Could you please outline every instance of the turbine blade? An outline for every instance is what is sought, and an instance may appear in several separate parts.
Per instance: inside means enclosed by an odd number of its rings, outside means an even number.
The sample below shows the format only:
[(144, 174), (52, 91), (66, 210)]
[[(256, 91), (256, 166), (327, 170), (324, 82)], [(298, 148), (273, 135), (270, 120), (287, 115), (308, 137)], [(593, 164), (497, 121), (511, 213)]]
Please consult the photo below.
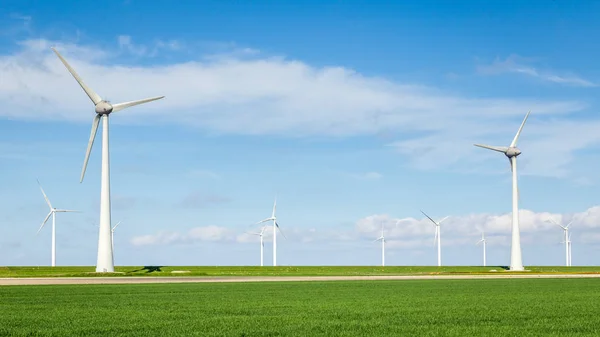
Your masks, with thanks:
[(438, 232), (438, 228), (436, 225), (436, 230), (434, 235), (434, 239), (433, 246), (434, 244), (434, 247), (437, 242)]
[(99, 124), (101, 116), (96, 114), (93, 120), (93, 121), (90, 135), (84, 161), (80, 178), (80, 183), (83, 181), (90, 155), (93, 145)]
[(120, 221), (112, 228), (112, 232), (113, 231), (119, 226), (122, 221)]
[(274, 202), (274, 204), (272, 212), (272, 218), (275, 218), (276, 211), (277, 197), (276, 195)]
[(82, 211), (74, 210), (69, 210), (57, 209), (59, 210), (55, 210), (55, 212), (80, 212)]
[(437, 226), (437, 223), (423, 211), (421, 210), (422, 213), (436, 226)]
[(570, 221), (565, 227), (565, 229), (569, 227), (573, 222), (574, 221)]
[(475, 146), (491, 150), (503, 153), (506, 153), (508, 149), (508, 147), (496, 146), (492, 146), (481, 144), (474, 144), (474, 146)]
[(530, 110), (526, 115), (515, 136), (512, 142), (511, 143), (510, 147), (516, 147), (518, 139), (520, 135), (524, 125), (526, 122), (530, 113)]
[(157, 97), (147, 98), (145, 99), (115, 104), (112, 105), (113, 109), (112, 112), (116, 112), (133, 106), (153, 101), (161, 99), (165, 97), (166, 96), (159, 96)]
[(286, 236), (284, 234), (280, 228), (279, 224), (276, 222), (275, 225), (276, 223), (276, 227), (284, 238), (287, 240)]
[(36, 235), (39, 234), (39, 233), (45, 224), (48, 220), (50, 216), (51, 216), (53, 212), (51, 211), (50, 211), (44, 220), (42, 224), (38, 230), (36, 234)]
[(437, 222), (438, 226), (439, 225), (444, 221), (450, 217), (448, 216), (445, 217)]
[(50, 209), (52, 209), (53, 208), (51, 204), (42, 187), (38, 179), (37, 181), (44, 198)]
[(74, 78), (75, 78), (78, 83), (95, 105), (102, 101), (101, 97), (97, 94), (83, 82), (83, 81), (75, 71), (68, 63), (58, 52), (54, 47), (51, 47), (51, 48)]
[(513, 163), (511, 159), (512, 158), (508, 158), (510, 169), (512, 174), (513, 170)]
[(255, 225), (257, 225), (268, 221), (272, 221), (274, 219), (272, 218), (268, 218), (263, 220), (262, 220), (256, 223)]

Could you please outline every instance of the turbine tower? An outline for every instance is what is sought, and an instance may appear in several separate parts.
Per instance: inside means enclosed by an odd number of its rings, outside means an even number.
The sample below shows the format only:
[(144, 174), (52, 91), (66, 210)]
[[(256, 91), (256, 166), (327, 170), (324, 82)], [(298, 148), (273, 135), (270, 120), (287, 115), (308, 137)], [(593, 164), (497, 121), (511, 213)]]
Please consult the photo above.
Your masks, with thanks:
[(260, 232), (249, 232), (249, 234), (254, 235), (258, 235), (260, 238), (260, 265), (261, 267), (264, 266), (264, 261), (263, 257), (264, 245), (263, 236), (267, 226), (262, 226)]
[(51, 215), (52, 217), (52, 229), (51, 260), (51, 266), (54, 267), (56, 266), (56, 222), (55, 224), (56, 217), (56, 213), (61, 212), (77, 212), (79, 211), (72, 210), (58, 209), (53, 207), (50, 202), (41, 185), (38, 179), (38, 184), (45, 200), (50, 209), (50, 211), (44, 220), (41, 226), (37, 231), (36, 236), (41, 230), (45, 224), (48, 220)]
[(109, 145), (109, 114), (137, 105), (149, 102), (163, 98), (165, 96), (154, 97), (140, 100), (114, 104), (102, 99), (99, 95), (86, 85), (75, 71), (57, 51), (56, 49), (52, 48), (53, 51), (92, 101), (95, 106), (95, 114), (92, 124), (90, 136), (84, 161), (80, 179), (80, 183), (83, 181), (88, 161), (100, 122), (102, 119), (102, 161), (101, 180), (100, 217), (98, 250), (96, 272), (114, 272), (114, 263), (112, 246), (111, 223), (110, 184)]
[(483, 265), (485, 268), (486, 264), (486, 240), (484, 234), (484, 232), (482, 232), (482, 236), (481, 240), (480, 240), (475, 244), (478, 245), (481, 243), (482, 243), (483, 247)]
[(437, 240), (437, 250), (438, 266), (441, 266), (441, 237), (440, 224), (449, 217), (447, 216), (437, 222), (430, 217), (423, 211), (421, 210), (422, 213), (435, 225), (435, 229), (434, 244), (435, 244)]
[(571, 266), (571, 251), (570, 247), (571, 243), (570, 240), (569, 227), (572, 223), (572, 221), (570, 222), (565, 226), (561, 225), (552, 218), (550, 217), (549, 216), (548, 220), (558, 226), (562, 228), (564, 232), (565, 253), (566, 255), (566, 266)]
[(382, 223), (381, 235), (380, 237), (373, 241), (373, 242), (380, 241), (382, 242), (382, 267), (386, 266), (385, 265), (385, 242), (384, 231), (384, 227)]
[(516, 147), (518, 139), (530, 113), (529, 111), (525, 117), (510, 145), (507, 147), (483, 145), (484, 144), (474, 144), (475, 146), (503, 153), (509, 159), (512, 175), (512, 231), (511, 254), (510, 271), (524, 271), (522, 256), (520, 241), (519, 216), (518, 210), (519, 193), (517, 179), (517, 156), (521, 155), (521, 150)]
[(256, 224), (260, 224), (269, 221), (273, 221), (273, 266), (277, 266), (277, 251), (276, 238), (277, 237), (276, 233), (278, 229), (279, 231), (284, 238), (286, 238), (280, 228), (276, 218), (276, 198), (275, 199), (271, 217), (263, 220)]

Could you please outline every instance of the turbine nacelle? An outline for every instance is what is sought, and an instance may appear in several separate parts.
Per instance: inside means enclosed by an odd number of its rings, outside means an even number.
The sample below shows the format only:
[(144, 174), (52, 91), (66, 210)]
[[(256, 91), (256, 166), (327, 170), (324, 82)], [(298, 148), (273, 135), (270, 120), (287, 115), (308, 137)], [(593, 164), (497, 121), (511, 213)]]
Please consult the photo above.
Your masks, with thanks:
[(521, 154), (521, 150), (515, 147), (510, 147), (506, 150), (505, 154), (508, 158), (515, 157)]
[(95, 112), (100, 115), (106, 115), (110, 114), (113, 110), (113, 106), (107, 101), (103, 101), (105, 100), (102, 101), (95, 105)]

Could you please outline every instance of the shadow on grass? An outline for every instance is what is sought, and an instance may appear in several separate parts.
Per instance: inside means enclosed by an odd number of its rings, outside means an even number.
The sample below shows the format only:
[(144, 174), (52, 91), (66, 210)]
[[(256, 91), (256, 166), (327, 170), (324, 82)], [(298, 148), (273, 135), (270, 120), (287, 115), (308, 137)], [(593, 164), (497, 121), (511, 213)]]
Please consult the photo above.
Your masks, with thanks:
[(146, 273), (161, 272), (162, 272), (161, 268), (164, 266), (144, 266), (143, 268), (131, 271), (130, 273), (133, 273), (146, 271)]

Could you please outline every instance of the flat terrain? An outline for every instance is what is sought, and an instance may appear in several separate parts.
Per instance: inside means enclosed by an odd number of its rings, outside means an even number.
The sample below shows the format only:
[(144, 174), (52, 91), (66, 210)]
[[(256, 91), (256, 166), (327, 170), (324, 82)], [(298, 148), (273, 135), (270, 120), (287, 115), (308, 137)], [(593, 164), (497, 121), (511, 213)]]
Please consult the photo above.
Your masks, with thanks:
[[(384, 267), (376, 266), (301, 266), (256, 267), (252, 266), (233, 267), (223, 266), (133, 266), (116, 267), (114, 274), (95, 273), (95, 267), (89, 266), (62, 267), (0, 267), (0, 278), (13, 277), (92, 277), (141, 276), (166, 277), (213, 276), (364, 276), (387, 275), (430, 275), (493, 274), (513, 274), (506, 271), (506, 267), (496, 266), (485, 267), (475, 266), (450, 266), (446, 267), (428, 266), (388, 266)], [(600, 274), (600, 267), (569, 267), (527, 266), (528, 274), (577, 273), (587, 274), (592, 273)], [(514, 274), (523, 274), (522, 271)]]
[(293, 336), (511, 336), (600, 336), (599, 279), (575, 279), (534, 279), (432, 280), (328, 282), (208, 283), (115, 285), (64, 285), (0, 287), (0, 335), (79, 336)]

